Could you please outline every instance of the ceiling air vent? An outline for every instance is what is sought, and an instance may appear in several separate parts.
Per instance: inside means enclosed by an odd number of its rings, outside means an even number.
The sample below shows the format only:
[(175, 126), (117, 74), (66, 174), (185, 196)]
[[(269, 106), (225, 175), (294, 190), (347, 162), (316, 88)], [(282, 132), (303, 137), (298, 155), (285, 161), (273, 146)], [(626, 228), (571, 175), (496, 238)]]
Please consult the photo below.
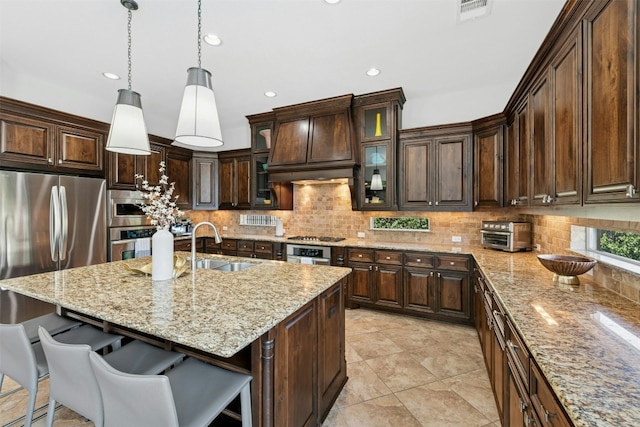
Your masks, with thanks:
[(488, 15), (490, 11), (491, 5), (492, 0), (458, 0), (457, 17), (458, 22), (462, 22), (484, 16)]

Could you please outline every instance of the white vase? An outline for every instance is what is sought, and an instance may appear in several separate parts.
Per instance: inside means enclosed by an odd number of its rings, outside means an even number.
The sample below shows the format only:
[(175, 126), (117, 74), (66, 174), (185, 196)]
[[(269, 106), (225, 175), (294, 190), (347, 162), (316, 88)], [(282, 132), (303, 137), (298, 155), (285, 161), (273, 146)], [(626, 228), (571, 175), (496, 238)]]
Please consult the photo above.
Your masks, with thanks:
[(167, 280), (173, 278), (173, 265), (174, 243), (174, 235), (167, 229), (163, 229), (155, 232), (152, 237), (152, 280)]

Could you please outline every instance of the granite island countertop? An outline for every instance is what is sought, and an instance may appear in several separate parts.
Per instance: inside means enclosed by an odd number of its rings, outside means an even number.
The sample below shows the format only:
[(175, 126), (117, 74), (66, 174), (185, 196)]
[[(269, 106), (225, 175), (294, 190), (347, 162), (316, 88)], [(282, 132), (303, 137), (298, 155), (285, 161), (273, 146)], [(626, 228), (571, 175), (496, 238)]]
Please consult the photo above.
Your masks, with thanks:
[[(231, 357), (351, 272), (349, 268), (294, 264), (277, 261), (260, 260), (216, 255), (200, 255), (204, 258), (249, 262), (256, 265), (245, 270), (234, 272), (198, 269), (194, 276), (189, 269), (180, 278), (153, 283), (150, 276), (134, 275), (121, 265), (126, 262), (136, 268), (152, 261), (150, 257), (101, 264), (4, 280), (0, 280), (0, 287), (41, 300), (106, 321), (195, 348), (222, 357)], [(191, 255), (186, 252), (178, 253), (186, 257)]]
[[(303, 242), (313, 245), (467, 254), (473, 256), (520, 335), (572, 421), (577, 427), (596, 426), (623, 426), (640, 427), (640, 305), (599, 285), (587, 274), (580, 276), (580, 286), (562, 286), (552, 281), (553, 274), (542, 266), (532, 252), (511, 253), (458, 244), (428, 244), (374, 241), (366, 239), (348, 239), (338, 242)], [(244, 235), (225, 235), (226, 238), (303, 243), (276, 237)], [(540, 308), (556, 322), (551, 324), (538, 312)]]

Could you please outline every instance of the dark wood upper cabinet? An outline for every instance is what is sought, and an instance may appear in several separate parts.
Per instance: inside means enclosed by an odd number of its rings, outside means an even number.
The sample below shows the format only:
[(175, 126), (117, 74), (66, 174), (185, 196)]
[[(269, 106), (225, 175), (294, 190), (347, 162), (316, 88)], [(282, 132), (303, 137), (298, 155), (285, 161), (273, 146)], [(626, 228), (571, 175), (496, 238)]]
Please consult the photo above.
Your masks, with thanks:
[(166, 173), (169, 178), (169, 182), (175, 182), (174, 196), (179, 196), (176, 203), (179, 208), (185, 210), (191, 209), (193, 204), (192, 179), (192, 170), (191, 166), (192, 152), (188, 150), (180, 149), (173, 147), (167, 150), (166, 165)]
[(572, 33), (550, 64), (551, 104), (552, 133), (551, 137), (552, 147), (550, 152), (552, 160), (549, 179), (551, 202), (556, 205), (567, 204), (579, 204), (583, 197), (580, 191), (582, 180), (582, 103), (583, 99), (582, 94), (582, 33), (580, 25)]
[(515, 206), (517, 202), (519, 193), (519, 154), (518, 133), (517, 135), (518, 126), (515, 114), (508, 119), (507, 124), (506, 131), (505, 151), (504, 155), (505, 159), (504, 166), (504, 181), (505, 205), (510, 206)]
[(593, 2), (585, 17), (586, 98), (586, 144), (584, 194), (584, 203), (617, 202), (637, 198), (640, 185), (640, 139), (637, 135), (639, 123), (638, 92), (638, 2), (634, 0), (620, 0), (605, 2)]
[[(405, 101), (405, 97), (402, 88), (397, 88), (354, 97), (353, 106), (357, 138), (360, 143), (360, 153), (361, 165), (357, 207), (362, 210), (397, 210), (396, 189), (397, 184), (396, 155), (398, 144), (398, 131), (401, 126), (401, 111)], [(373, 174), (380, 174), (382, 187), (373, 184)]]
[(530, 198), (530, 160), (531, 156), (530, 125), (530, 118), (528, 98), (526, 98), (519, 106), (516, 111), (516, 118), (517, 128), (516, 132), (518, 160), (518, 179), (517, 177), (518, 187), (515, 202), (515, 206), (528, 206)]
[(470, 124), (456, 124), (454, 125), (411, 129), (400, 131), (399, 167), (399, 210), (426, 210), (463, 211), (472, 209), (472, 136)]
[(251, 209), (251, 188), (250, 181), (251, 159), (251, 150), (234, 150), (219, 153), (218, 161), (219, 165), (219, 209)]
[(505, 119), (503, 115), (499, 114), (473, 122), (474, 144), (474, 193), (474, 209), (503, 207), (503, 154)]
[(0, 167), (9, 167), (47, 172), (80, 174), (90, 176), (104, 177), (104, 147), (108, 128), (105, 124), (6, 98), (0, 96)]
[(549, 128), (550, 128), (549, 99), (549, 84), (548, 73), (545, 71), (535, 83), (530, 95), (531, 105), (531, 137), (530, 135), (532, 157), (531, 158), (531, 206), (550, 204), (549, 176), (551, 157), (549, 153), (551, 144)]

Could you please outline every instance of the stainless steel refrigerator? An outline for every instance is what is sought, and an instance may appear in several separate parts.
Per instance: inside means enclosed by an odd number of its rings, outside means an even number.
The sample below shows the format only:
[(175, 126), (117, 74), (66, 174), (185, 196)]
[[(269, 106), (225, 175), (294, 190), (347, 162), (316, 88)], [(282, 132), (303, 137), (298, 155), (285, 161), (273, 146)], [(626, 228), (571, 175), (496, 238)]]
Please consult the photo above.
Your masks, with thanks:
[[(106, 262), (107, 258), (106, 190), (106, 182), (102, 179), (8, 171), (1, 170), (0, 175), (0, 279), (16, 277)], [(0, 301), (0, 322), (6, 323), (18, 321), (33, 314), (25, 314), (24, 300), (19, 296), (3, 290)]]

